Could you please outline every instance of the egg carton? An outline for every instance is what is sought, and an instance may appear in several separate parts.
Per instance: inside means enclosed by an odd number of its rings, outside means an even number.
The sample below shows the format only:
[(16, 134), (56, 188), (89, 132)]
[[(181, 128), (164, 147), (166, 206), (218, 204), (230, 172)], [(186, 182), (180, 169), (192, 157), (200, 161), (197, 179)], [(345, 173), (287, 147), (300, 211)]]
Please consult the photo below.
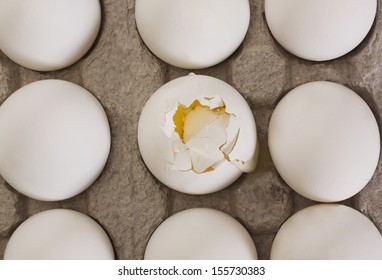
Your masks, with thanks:
[[(381, 131), (382, 94), (381, 43), (382, 20), (381, 1), (378, 1), (377, 17), (371, 31), (358, 47), (343, 57), (328, 62), (311, 62), (296, 57), (286, 51), (274, 40), (265, 21), (263, 0), (251, 0), (251, 18), (249, 30), (243, 43), (235, 53), (222, 63), (204, 70), (192, 70), (197, 74), (208, 75), (225, 81), (237, 89), (247, 101), (255, 117), (261, 150), (258, 166), (254, 173), (245, 174), (229, 187), (216, 193), (204, 195), (189, 195), (175, 191), (165, 186), (152, 176), (144, 164), (138, 148), (137, 137), (138, 119), (145, 103), (160, 86), (178, 77), (188, 75), (190, 71), (178, 68), (162, 62), (151, 53), (143, 42), (137, 31), (134, 12), (135, 4), (134, 0), (120, 1), (103, 0), (102, 5), (102, 22), (100, 32), (92, 49), (77, 63), (60, 71), (44, 72), (29, 70), (17, 65), (0, 52), (0, 104), (12, 93), (23, 86), (35, 81), (53, 78), (69, 81), (84, 87), (94, 94), (103, 106), (108, 116), (112, 133), (112, 145), (110, 155), (103, 173), (91, 187), (75, 197), (60, 202), (47, 202), (31, 199), (15, 191), (0, 176), (0, 259), (11, 235), (20, 223), (32, 215), (48, 209), (65, 208), (76, 210), (89, 215), (102, 225), (112, 239), (117, 259), (142, 259), (149, 238), (158, 225), (168, 217), (182, 210), (197, 207), (206, 207), (220, 210), (237, 219), (250, 233), (256, 245), (260, 259), (268, 259), (275, 234), (286, 219), (299, 210), (317, 203), (301, 196), (288, 187), (277, 172), (270, 156), (267, 144), (269, 120), (276, 105), (291, 89), (308, 82), (322, 80), (337, 82), (348, 87), (360, 95), (372, 109)], [(358, 210), (370, 218), (382, 233), (382, 178), (381, 159), (372, 179), (360, 193), (340, 203)]]

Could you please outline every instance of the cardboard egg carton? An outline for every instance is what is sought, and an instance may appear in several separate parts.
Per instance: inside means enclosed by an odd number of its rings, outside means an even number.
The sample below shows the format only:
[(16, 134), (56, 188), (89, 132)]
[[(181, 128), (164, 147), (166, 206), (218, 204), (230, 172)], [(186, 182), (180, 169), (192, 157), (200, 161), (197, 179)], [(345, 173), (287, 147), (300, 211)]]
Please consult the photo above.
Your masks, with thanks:
[[(363, 42), (352, 52), (335, 60), (324, 62), (311, 62), (296, 57), (284, 50), (272, 37), (265, 21), (263, 1), (251, 0), (251, 20), (248, 33), (243, 43), (233, 55), (223, 62), (213, 67), (193, 72), (218, 78), (234, 86), (246, 99), (252, 110), (256, 121), (261, 150), (258, 167), (254, 173), (245, 174), (229, 187), (221, 191), (207, 195), (187, 195), (170, 189), (154, 178), (143, 163), (137, 144), (137, 128), (139, 116), (146, 101), (160, 86), (175, 78), (187, 75), (190, 71), (171, 66), (161, 61), (152, 54), (142, 41), (137, 31), (134, 15), (134, 0), (114, 1), (104, 0), (101, 30), (93, 47), (79, 62), (63, 70), (51, 72), (32, 71), (17, 65), (0, 52), (0, 104), (13, 92), (32, 81), (52, 78), (63, 79), (83, 86), (95, 95), (104, 107), (109, 119), (112, 132), (112, 146), (110, 156), (103, 172), (96, 182), (84, 192), (68, 200), (57, 202), (44, 202), (31, 199), (17, 192), (0, 177), (0, 258), (2, 258), (7, 241), (17, 226), (28, 217), (44, 210), (56, 208), (70, 208), (89, 215), (101, 224), (110, 236), (118, 259), (142, 259), (147, 242), (154, 229), (167, 217), (182, 210), (197, 207), (207, 207), (220, 210), (232, 216), (242, 223), (253, 237), (260, 259), (268, 259), (273, 237), (283, 222), (295, 212), (317, 202), (306, 199), (294, 192), (279, 176), (271, 160), (267, 145), (267, 138), (269, 119), (278, 101), (290, 90), (303, 83), (320, 80), (332, 81), (345, 85), (360, 95), (368, 104), (375, 115), (381, 131), (382, 93), (382, 39), (379, 35), (382, 31), (382, 18), (380, 9), (371, 31)], [(382, 233), (382, 182), (381, 161), (372, 179), (362, 191), (353, 197), (340, 203), (353, 207), (368, 216)]]

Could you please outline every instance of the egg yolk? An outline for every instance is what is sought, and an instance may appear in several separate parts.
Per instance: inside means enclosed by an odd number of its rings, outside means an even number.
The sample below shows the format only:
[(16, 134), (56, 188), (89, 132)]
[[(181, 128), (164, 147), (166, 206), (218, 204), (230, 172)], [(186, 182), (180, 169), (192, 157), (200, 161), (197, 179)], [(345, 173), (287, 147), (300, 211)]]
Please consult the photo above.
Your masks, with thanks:
[[(228, 154), (221, 149), (227, 142), (226, 128), (227, 128), (231, 115), (227, 113), (224, 105), (213, 109), (207, 106), (202, 105), (197, 99), (188, 107), (186, 107), (179, 105), (173, 117), (173, 121), (175, 126), (174, 130), (179, 136), (181, 140), (184, 144), (192, 143), (196, 139), (206, 138), (205, 132), (206, 130), (210, 132), (209, 137), (209, 142), (203, 148), (209, 145), (210, 149), (206, 148), (206, 157), (209, 158), (208, 152), (214, 157), (222, 158), (219, 160), (229, 160)], [(194, 163), (192, 170), (198, 173), (208, 172), (214, 170), (213, 166), (208, 166), (203, 170), (196, 168)], [(213, 143), (213, 147), (209, 144)]]
[(230, 114), (226, 113), (224, 106), (219, 108), (211, 109), (207, 106), (201, 105), (199, 101), (195, 100), (189, 107), (185, 107), (181, 105), (178, 106), (178, 108), (173, 117), (173, 119), (175, 126), (175, 130), (178, 134), (184, 143), (186, 143), (199, 131), (206, 125), (219, 117), (224, 114), (225, 116), (229, 118)]

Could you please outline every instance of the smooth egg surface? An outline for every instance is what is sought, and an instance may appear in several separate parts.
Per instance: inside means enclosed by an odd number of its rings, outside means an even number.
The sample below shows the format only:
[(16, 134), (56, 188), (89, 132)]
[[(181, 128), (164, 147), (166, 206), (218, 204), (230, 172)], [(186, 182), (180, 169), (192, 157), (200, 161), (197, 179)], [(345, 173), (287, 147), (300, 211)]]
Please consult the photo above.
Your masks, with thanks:
[(12, 235), (5, 250), (4, 259), (9, 260), (114, 260), (114, 251), (110, 240), (107, 234), (97, 222), (88, 216), (76, 211), (64, 209), (54, 209), (41, 212), (29, 218), (20, 225)]
[(380, 152), (380, 135), (377, 122), (370, 108), (362, 98), (349, 88), (333, 82), (318, 81), (309, 83), (299, 86), (288, 93), (275, 108), (270, 121), (268, 142), (271, 156), (277, 170), (288, 185), (300, 194), (310, 199), (325, 202), (332, 202), (344, 200), (358, 193), (371, 179), (377, 166)]
[(196, 69), (205, 68), (219, 63), (228, 57), (237, 49), (244, 39), (248, 29), (250, 17), (250, 8), (248, 0), (156, 0), (137, 0), (135, 8), (136, 21), (138, 30), (143, 40), (150, 50), (158, 57), (164, 61), (175, 66), (188, 69)]
[(11, 59), (18, 64), (27, 68), (40, 71), (51, 71), (61, 69), (73, 64), (81, 58), (90, 48), (93, 44), (96, 38), (100, 27), (101, 19), (101, 8), (99, 0), (32, 0), (2, 0), (0, 3), (0, 49)]
[(382, 257), (382, 237), (378, 230), (368, 218), (359, 212), (347, 206), (334, 204), (322, 204), (306, 208), (298, 212), (288, 219), (281, 227), (274, 240), (271, 251), (271, 259), (298, 260), (367, 260), (376, 259), (380, 260)]
[(344, 55), (352, 50), (359, 45), (366, 36), (371, 28), (375, 18), (377, 9), (377, 0), (308, 0), (265, 0), (265, 16), (270, 30), (274, 37), (283, 47), (296, 56), (309, 60), (316, 61), (324, 61), (334, 59)]
[(0, 174), (12, 187), (27, 196), (40, 200), (53, 201), (66, 199), (76, 195), (83, 191), (97, 179), (104, 167), (108, 158), (111, 142), (110, 128), (106, 114), (98, 100), (89, 92), (85, 89), (72, 83), (60, 80), (43, 80), (26, 85), (12, 94), (0, 107)]
[(250, 235), (240, 223), (230, 216), (222, 212), (216, 210), (205, 208), (194, 208), (179, 212), (166, 220), (157, 228), (151, 237), (146, 247), (144, 259), (149, 260), (212, 260), (255, 260), (258, 258), (256, 248)]

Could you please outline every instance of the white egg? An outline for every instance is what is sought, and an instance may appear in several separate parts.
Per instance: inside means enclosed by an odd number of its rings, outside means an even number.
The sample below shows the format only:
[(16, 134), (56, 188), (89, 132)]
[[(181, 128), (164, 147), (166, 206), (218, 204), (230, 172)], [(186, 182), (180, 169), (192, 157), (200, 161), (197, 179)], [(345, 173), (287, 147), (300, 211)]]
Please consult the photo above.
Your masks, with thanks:
[(14, 93), (0, 106), (0, 174), (15, 189), (28, 196), (36, 199), (49, 201), (66, 199), (78, 194), (91, 185), (101, 173), (109, 155), (110, 145), (110, 130), (107, 117), (102, 107), (96, 98), (84, 88), (69, 82), (58, 80), (44, 80), (26, 85)]
[(94, 42), (99, 31), (101, 19), (101, 9), (99, 0), (11, 0), (2, 0), (0, 3), (0, 48), (7, 56), (20, 65), (34, 70), (45, 71), (50, 71), (64, 68), (78, 61), (90, 48)]
[(258, 156), (258, 148), (255, 121), (251, 110), (245, 100), (233, 87), (222, 81), (212, 77), (196, 75), (189, 75), (174, 80), (163, 86), (154, 93), (143, 108), (138, 127), (138, 138), (139, 148), (145, 163), (154, 176), (171, 188), (185, 193), (196, 194), (204, 194), (214, 192), (229, 186), (244, 172), (252, 172), (255, 168)]
[(179, 212), (166, 220), (155, 230), (148, 243), (145, 252), (144, 259), (147, 260), (209, 260), (255, 260), (258, 258), (255, 245), (250, 235), (240, 223), (230, 216), (222, 212), (216, 210), (204, 208), (195, 208)]
[(334, 59), (346, 54), (358, 46), (365, 37), (371, 28), (376, 14), (377, 6), (377, 0), (308, 0), (265, 0), (265, 14), (268, 25), (271, 32), (277, 41), (286, 49), (295, 55), (305, 59), (316, 61), (322, 61)]
[(114, 252), (113, 247), (108, 236), (99, 224), (89, 217), (76, 211), (63, 209), (54, 209), (39, 213), (31, 217), (22, 223), (11, 236), (4, 253), (4, 259), (9, 260), (114, 260)]
[(231, 55), (239, 46), (243, 40), (248, 30), (250, 17), (250, 8), (248, 0), (156, 0), (137, 0), (135, 10), (136, 21), (138, 30), (143, 40), (150, 50), (163, 61), (181, 68), (196, 69), (208, 67), (219, 63)]
[(269, 147), (272, 159), (278, 171), (287, 184), (300, 194), (310, 199), (325, 202), (341, 201), (354, 195), (362, 189), (372, 177), (377, 166), (380, 152), (380, 135), (377, 122), (372, 112), (366, 103), (353, 91), (337, 83), (319, 81), (305, 84), (294, 89), (285, 96), (276, 107), (271, 118), (269, 128)]
[(323, 204), (309, 207), (298, 212), (288, 219), (281, 227), (274, 240), (271, 250), (271, 259), (298, 260), (359, 260), (382, 259), (382, 237), (378, 230), (370, 220), (359, 212), (347, 206), (332, 204)]

